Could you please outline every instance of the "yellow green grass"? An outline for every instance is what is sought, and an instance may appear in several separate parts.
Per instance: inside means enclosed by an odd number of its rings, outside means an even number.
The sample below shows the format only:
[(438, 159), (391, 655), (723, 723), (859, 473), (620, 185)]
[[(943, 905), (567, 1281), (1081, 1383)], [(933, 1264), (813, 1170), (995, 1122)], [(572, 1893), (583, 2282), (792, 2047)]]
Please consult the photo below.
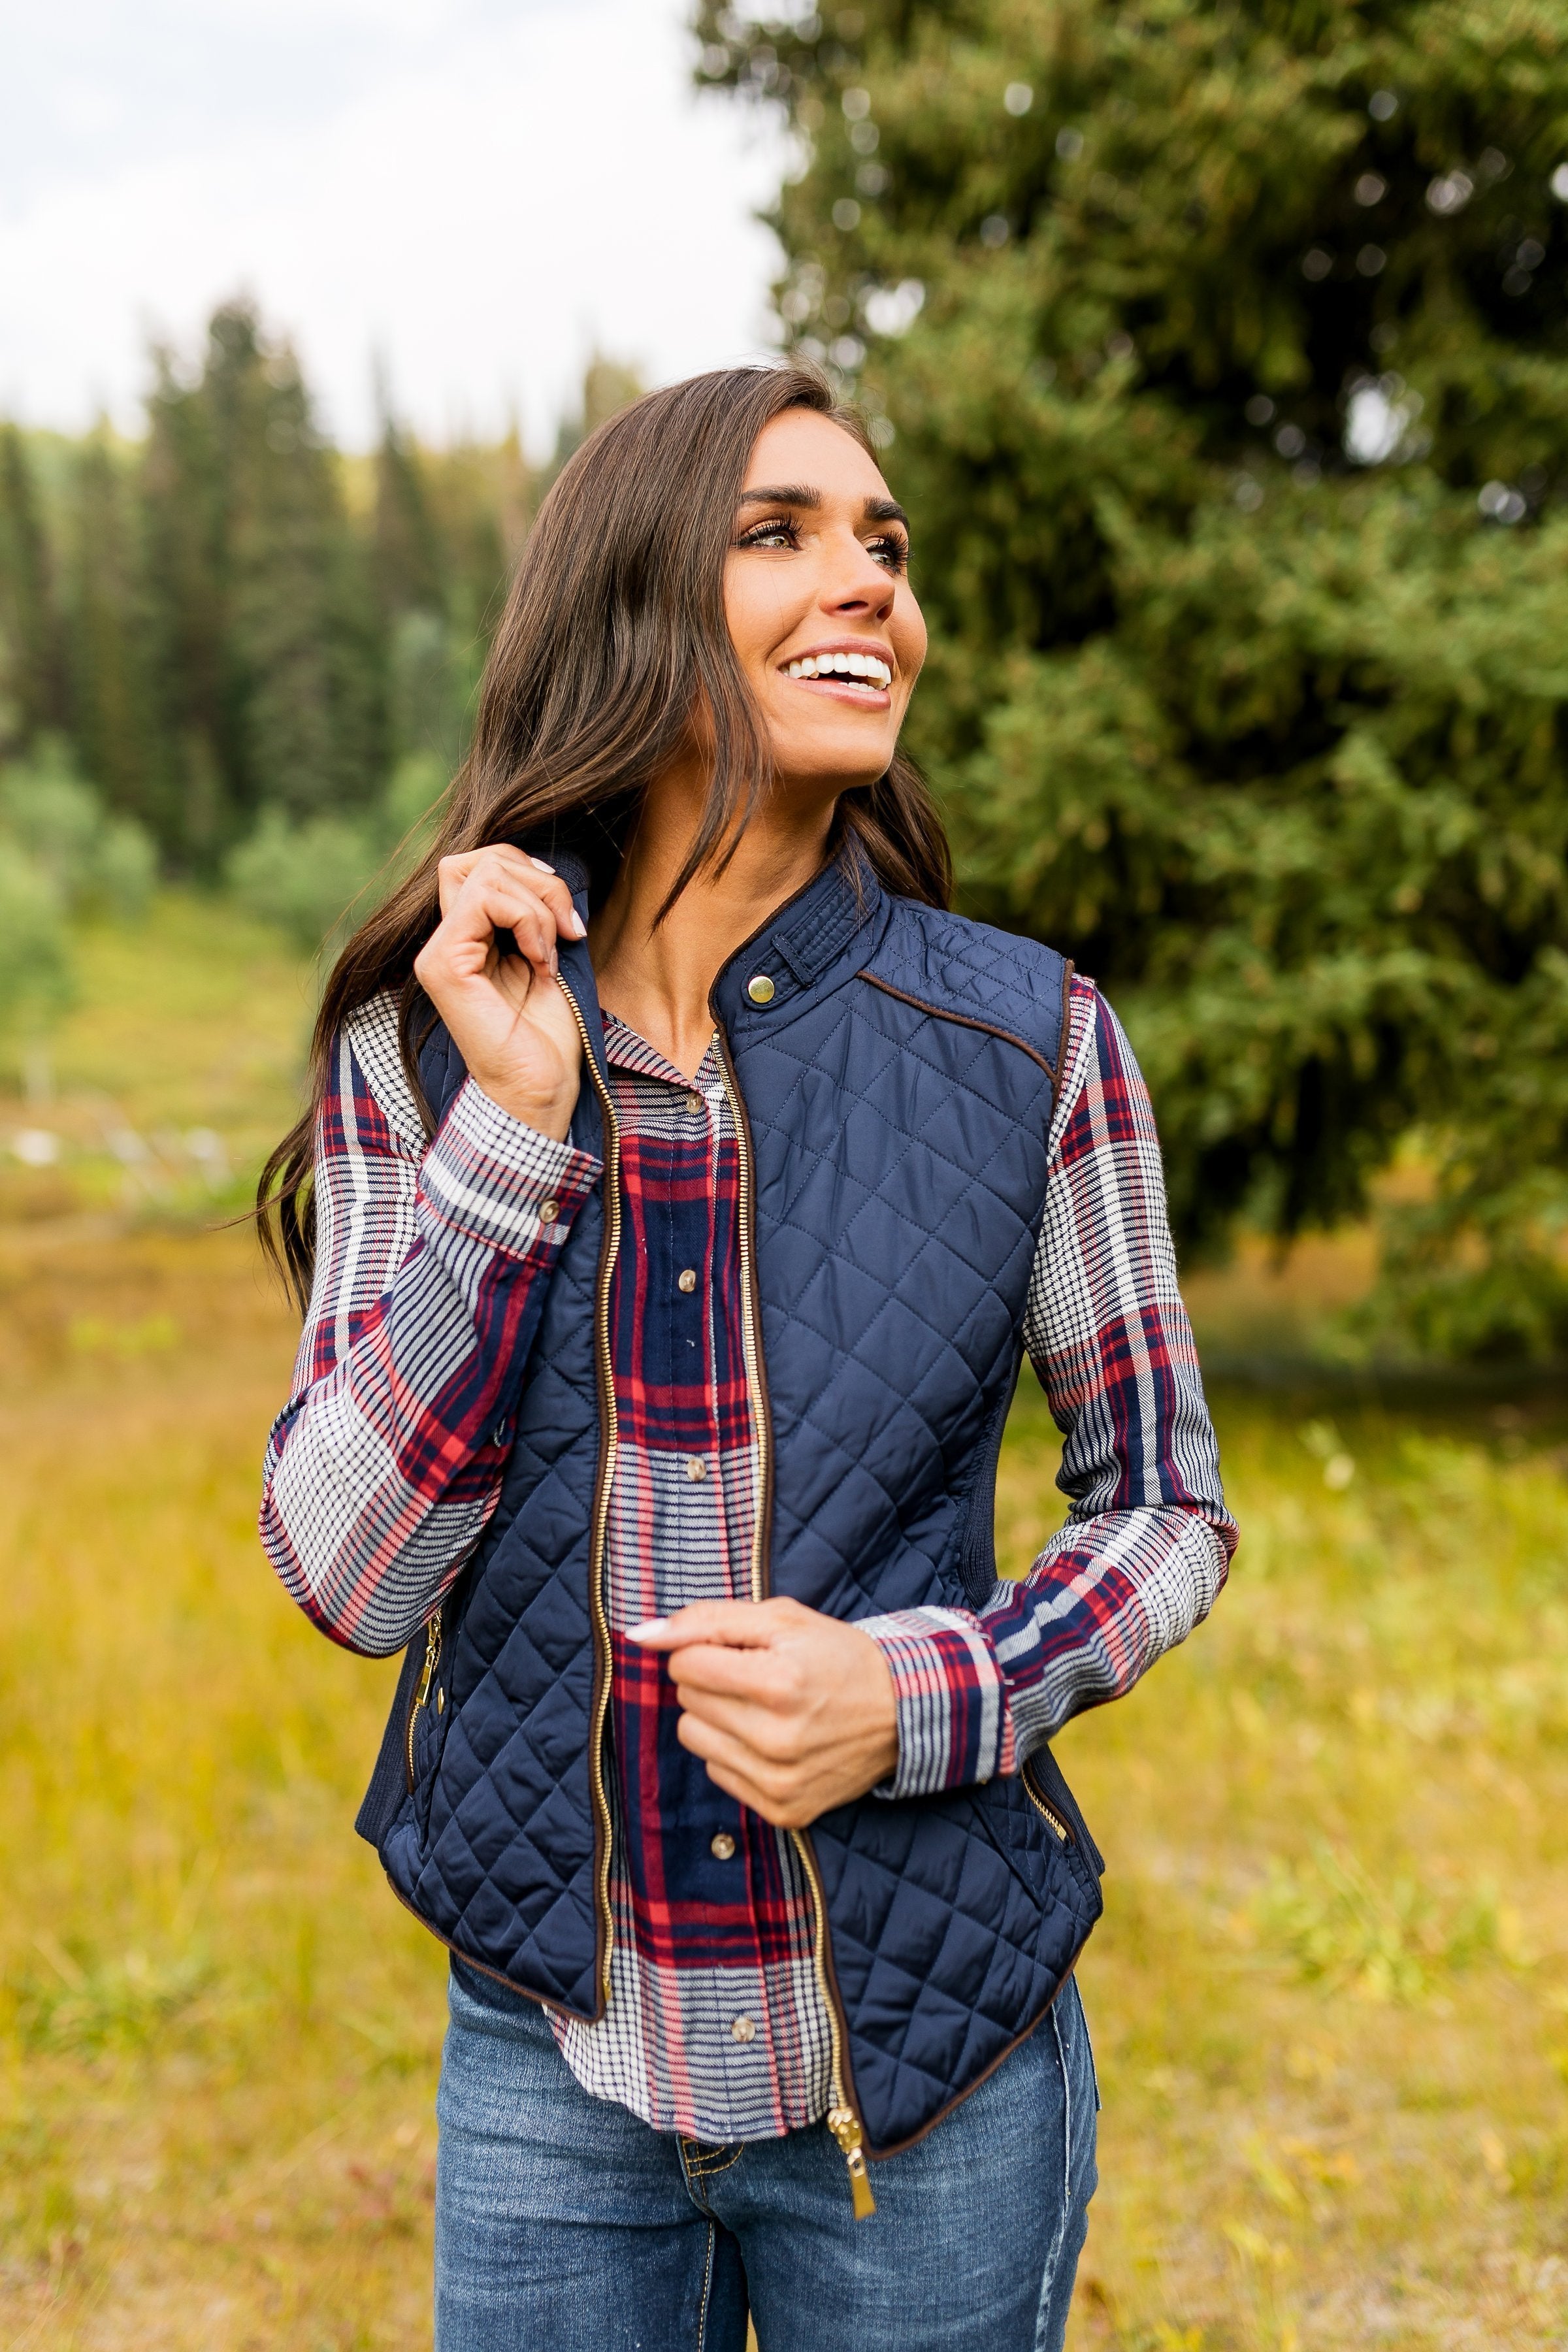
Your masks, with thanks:
[[(91, 942), (81, 1005), (57, 1043), (54, 1106), (0, 1097), (0, 1139), (29, 1121), (82, 1139), (45, 1181), (22, 1169), (0, 1181), (0, 1536), (6, 1604), (0, 1693), (0, 2335), (6, 2347), (313, 2352), (425, 2345), (443, 1957), (388, 1895), (350, 1819), (376, 1742), (391, 1675), (322, 1643), (275, 1591), (252, 1533), (259, 1447), (287, 1383), (293, 1332), (240, 1234), (204, 1234), (173, 1142), (140, 1190), (97, 1151), (95, 1097), (147, 1136), (211, 1126), (239, 1160), (285, 1109), (307, 999), (289, 961), (201, 907), (175, 906), (147, 933)], [(1247, 1544), (1214, 1621), (1128, 1702), (1072, 1727), (1061, 1753), (1110, 1858), (1107, 1915), (1081, 1969), (1104, 2089), (1101, 2175), (1072, 2336), (1075, 2352), (1562, 2346), (1568, 2303), (1568, 1492), (1545, 1411), (1404, 1416), (1263, 1402), (1238, 1392), (1219, 1399), (1227, 1471)], [(1027, 1401), (1016, 1418), (998, 1496), (1001, 1538), (1015, 1567), (1059, 1513), (1049, 1421)]]

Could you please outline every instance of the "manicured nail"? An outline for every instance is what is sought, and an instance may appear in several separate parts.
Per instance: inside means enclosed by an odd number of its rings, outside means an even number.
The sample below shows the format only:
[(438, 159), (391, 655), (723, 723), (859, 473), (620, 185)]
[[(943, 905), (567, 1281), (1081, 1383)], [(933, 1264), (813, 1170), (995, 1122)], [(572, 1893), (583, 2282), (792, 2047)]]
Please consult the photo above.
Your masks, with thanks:
[(559, 969), (559, 961), (557, 950), (552, 943), (549, 950), (549, 969), (552, 976), (557, 975)]
[(530, 855), (529, 862), (538, 870), (548, 875), (553, 875), (555, 871), (553, 867), (541, 858)]
[(570, 913), (570, 936), (580, 940), (587, 937), (587, 927), (574, 907)]
[(653, 1618), (627, 1628), (627, 1638), (637, 1641), (648, 1641), (658, 1637), (668, 1630), (668, 1620), (663, 1618)]

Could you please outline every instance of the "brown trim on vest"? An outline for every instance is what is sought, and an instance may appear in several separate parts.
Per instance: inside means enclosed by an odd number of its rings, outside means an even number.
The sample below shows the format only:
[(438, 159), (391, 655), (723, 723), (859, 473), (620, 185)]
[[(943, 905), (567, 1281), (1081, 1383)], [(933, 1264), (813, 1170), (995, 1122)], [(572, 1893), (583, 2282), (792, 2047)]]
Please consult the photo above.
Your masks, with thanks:
[(1068, 960), (1064, 968), (1062, 1022), (1057, 1067), (1052, 1065), (1039, 1051), (1016, 1034), (986, 1021), (925, 1002), (894, 986), (865, 968), (858, 976), (879, 990), (934, 1019), (944, 1020), (990, 1034), (1020, 1049), (1044, 1070), (1057, 1087), (1061, 1055), (1066, 1046), (1068, 996), (1074, 967)]

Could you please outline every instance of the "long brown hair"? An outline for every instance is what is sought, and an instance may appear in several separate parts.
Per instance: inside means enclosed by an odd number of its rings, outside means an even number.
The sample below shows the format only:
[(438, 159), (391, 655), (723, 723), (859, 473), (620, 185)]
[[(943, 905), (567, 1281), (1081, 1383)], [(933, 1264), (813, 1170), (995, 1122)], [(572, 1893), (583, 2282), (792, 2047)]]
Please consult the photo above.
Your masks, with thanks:
[[(347, 941), (328, 979), (312, 1035), (310, 1107), (269, 1157), (258, 1184), (257, 1220), (265, 1250), (305, 1308), (313, 1272), (315, 1229), (311, 1171), (317, 1115), (326, 1089), (331, 1041), (347, 1015), (382, 990), (399, 992), (402, 1054), (423, 1108), (415, 1061), (417, 1031), (434, 1017), (412, 974), (414, 960), (439, 919), (439, 859), (501, 839), (573, 847), (587, 862), (595, 901), (610, 887), (649, 781), (678, 755), (700, 697), (710, 715), (713, 767), (703, 813), (672, 900), (701, 869), (721, 865), (772, 777), (768, 743), (725, 625), (722, 580), (746, 466), (759, 433), (782, 412), (803, 407), (832, 419), (874, 455), (863, 424), (816, 373), (795, 364), (719, 370), (645, 396), (600, 426), (574, 455), (544, 499), (527, 542), (481, 681), (473, 743), (452, 785), (429, 853)], [(889, 890), (940, 907), (949, 904), (952, 858), (939, 812), (913, 766), (900, 753), (878, 782), (841, 795), (835, 827)]]

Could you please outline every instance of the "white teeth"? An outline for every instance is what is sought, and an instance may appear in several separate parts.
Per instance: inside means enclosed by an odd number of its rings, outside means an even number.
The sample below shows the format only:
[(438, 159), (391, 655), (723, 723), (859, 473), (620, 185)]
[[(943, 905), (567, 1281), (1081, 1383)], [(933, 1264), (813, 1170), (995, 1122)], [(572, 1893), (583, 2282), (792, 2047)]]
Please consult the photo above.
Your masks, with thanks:
[(858, 678), (885, 691), (890, 685), (892, 673), (889, 666), (879, 656), (869, 654), (833, 652), (800, 657), (787, 664), (787, 675), (794, 679), (807, 679), (837, 676)]

